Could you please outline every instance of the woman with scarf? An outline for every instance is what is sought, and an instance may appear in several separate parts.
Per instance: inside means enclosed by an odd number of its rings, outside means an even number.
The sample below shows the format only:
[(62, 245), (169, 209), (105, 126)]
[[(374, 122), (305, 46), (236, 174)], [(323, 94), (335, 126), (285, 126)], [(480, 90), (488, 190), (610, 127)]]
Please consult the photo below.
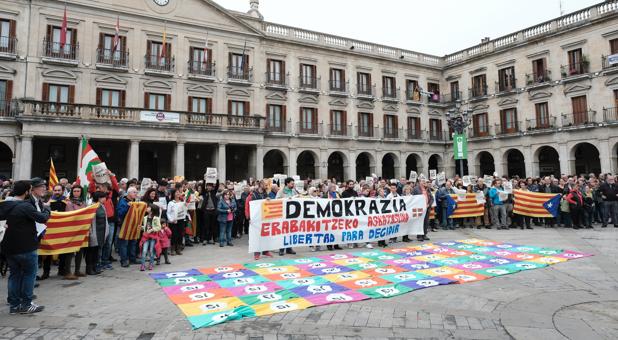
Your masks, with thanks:
[[(86, 275), (80, 271), (81, 267), (82, 260), (85, 255), (85, 248), (82, 248), (77, 252), (73, 254), (67, 254), (64, 262), (65, 264), (64, 270), (68, 274), (64, 276), (64, 279), (69, 280), (75, 280), (79, 277), (85, 277)], [(83, 188), (77, 184), (74, 184), (71, 189), (71, 194), (68, 201), (66, 205), (66, 211), (72, 211), (81, 209), (86, 207), (85, 197), (83, 194)], [(74, 274), (71, 274), (71, 261), (74, 255), (75, 259), (75, 263)]]
[(99, 192), (95, 192), (92, 196), (93, 204), (99, 203), (99, 204), (92, 222), (89, 234), (89, 244), (87, 249), (86, 247), (86, 275), (97, 275), (101, 273), (100, 263), (101, 255), (101, 247), (108, 233), (108, 227), (107, 216), (105, 208), (105, 202), (107, 199), (107, 193)]
[(168, 203), (167, 210), (167, 220), (172, 233), (171, 246), (172, 248), (171, 255), (182, 255), (183, 229), (185, 228), (187, 219), (187, 206), (183, 198), (183, 191), (180, 189), (174, 189), (172, 193), (173, 200)]

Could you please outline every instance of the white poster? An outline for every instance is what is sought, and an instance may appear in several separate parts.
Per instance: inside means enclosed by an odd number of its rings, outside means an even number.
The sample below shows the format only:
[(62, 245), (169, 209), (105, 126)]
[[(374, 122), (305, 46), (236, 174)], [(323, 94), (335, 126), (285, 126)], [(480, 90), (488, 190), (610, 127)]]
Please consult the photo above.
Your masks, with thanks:
[(209, 183), (216, 184), (217, 180), (217, 169), (215, 168), (207, 168), (204, 177), (205, 183)]
[(503, 191), (498, 191), (500, 201), (504, 202), (505, 201), (508, 199), (509, 194)]
[(366, 184), (370, 186), (371, 188), (374, 184), (374, 178), (369, 176), (368, 175), (365, 179)]
[(273, 177), (273, 183), (277, 184), (280, 188), (281, 187), (284, 185), (285, 180), (287, 177), (287, 175), (285, 174), (274, 174)]
[(446, 181), (446, 177), (444, 173), (441, 173), (437, 175), (437, 184), (440, 185), (444, 184)]
[(347, 199), (296, 199), (258, 200), (250, 202), (250, 230), (248, 251), (253, 252), (292, 247), (373, 242), (399, 236), (422, 234), (424, 217), (426, 212), (425, 199), (421, 194), (411, 196), (402, 196), (390, 199), (351, 198)]
[(493, 176), (491, 176), (485, 175), (484, 178), (484, 182), (485, 186), (490, 187), (491, 187), (493, 180)]
[(467, 187), (472, 184), (471, 181), (471, 180), (470, 176), (463, 176), (462, 180), (463, 184), (463, 186)]
[(512, 194), (513, 189), (512, 182), (505, 180), (503, 183), (504, 191), (505, 193)]
[(92, 166), (93, 174), (96, 183), (111, 183), (111, 181), (110, 177), (108, 173), (108, 169), (105, 163), (103, 161), (102, 163), (96, 164)]
[(300, 176), (296, 175), (293, 175), (292, 178), (294, 179), (294, 183), (295, 189), (298, 193), (300, 193), (304, 192), (304, 181), (301, 180)]
[(141, 182), (139, 196), (143, 196), (147, 190), (151, 188), (152, 186), (152, 180), (149, 178), (143, 178)]
[(438, 171), (434, 169), (430, 169), (429, 172), (429, 176), (431, 180), (437, 179), (436, 178), (437, 172)]
[(476, 200), (477, 204), (485, 204), (486, 202), (484, 194), (482, 191), (480, 191), (476, 193)]
[(165, 123), (173, 123), (180, 124), (180, 114), (172, 112), (150, 111), (140, 111), (140, 121), (148, 122)]
[(241, 184), (235, 184), (234, 187), (234, 194), (236, 198), (237, 199), (241, 199), (241, 197), (243, 190), (243, 185)]
[(409, 181), (413, 183), (416, 183), (417, 181), (418, 175), (416, 171), (410, 171), (409, 177)]
[(453, 189), (455, 193), (457, 196), (457, 200), (460, 201), (464, 201), (466, 200), (467, 192), (466, 190), (460, 189), (453, 187)]

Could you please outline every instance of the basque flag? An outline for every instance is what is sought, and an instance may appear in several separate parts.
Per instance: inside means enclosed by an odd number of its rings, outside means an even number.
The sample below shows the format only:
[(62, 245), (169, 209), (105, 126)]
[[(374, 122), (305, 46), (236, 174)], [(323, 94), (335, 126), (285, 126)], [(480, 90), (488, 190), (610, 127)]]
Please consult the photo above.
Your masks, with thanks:
[(559, 211), (561, 196), (560, 194), (557, 194), (543, 204), (543, 206), (553, 217), (557, 217), (559, 213)]
[(453, 216), (453, 214), (457, 208), (457, 203), (449, 194), (447, 197), (446, 195), (447, 212), (447, 216), (449, 219), (452, 214)]

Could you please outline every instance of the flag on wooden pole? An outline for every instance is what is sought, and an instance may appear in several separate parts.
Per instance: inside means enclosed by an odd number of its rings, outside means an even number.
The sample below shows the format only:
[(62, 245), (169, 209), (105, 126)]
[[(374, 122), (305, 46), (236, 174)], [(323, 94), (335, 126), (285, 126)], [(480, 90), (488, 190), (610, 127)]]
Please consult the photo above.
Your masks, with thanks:
[(165, 21), (164, 28), (162, 39), (162, 45), (159, 58), (160, 62), (165, 58), (166, 58), (166, 23)]
[(66, 1), (65, 3), (63, 19), (61, 26), (60, 40), (59, 45), (60, 43), (60, 49), (63, 49), (66, 43), (67, 37), (68, 23), (67, 18), (67, 14)]
[(53, 158), (50, 158), (50, 162), (49, 179), (49, 191), (52, 191), (54, 187), (54, 186), (58, 184), (58, 179), (53, 161)]
[(84, 196), (87, 194), (90, 181), (94, 181), (94, 177), (93, 166), (102, 162), (96, 153), (90, 145), (84, 136), (82, 136), (81, 157), (77, 180), (76, 182), (83, 188), (82, 192)]
[(93, 218), (99, 206), (98, 203), (84, 208), (68, 212), (52, 212), (50, 217), (46, 224), (47, 227), (43, 238), (40, 244), (38, 252), (39, 255), (52, 255), (77, 252), (84, 247), (88, 247), (88, 237)]

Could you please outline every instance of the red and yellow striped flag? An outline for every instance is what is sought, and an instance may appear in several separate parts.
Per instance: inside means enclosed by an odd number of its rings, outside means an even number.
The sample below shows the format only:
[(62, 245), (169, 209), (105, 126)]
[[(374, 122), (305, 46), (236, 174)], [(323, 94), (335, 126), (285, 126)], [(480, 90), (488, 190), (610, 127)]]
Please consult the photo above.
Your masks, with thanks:
[(430, 212), (429, 219), (432, 220), (430, 219), (435, 219), (436, 217), (435, 207), (431, 207)]
[(277, 199), (279, 200), (265, 200), (262, 204), (262, 220), (273, 219), (283, 218), (283, 200)]
[(50, 157), (50, 161), (49, 180), (49, 191), (53, 191), (53, 187), (58, 184), (58, 179), (53, 161), (52, 157), (51, 159)]
[(144, 202), (129, 202), (129, 208), (122, 224), (119, 235), (119, 239), (128, 240), (135, 240), (139, 239), (140, 235), (140, 230), (142, 222), (147, 210), (148, 204)]
[(89, 232), (93, 219), (99, 204), (98, 203), (75, 211), (65, 212), (52, 212), (50, 218), (46, 223), (47, 227), (42, 241), (39, 247), (38, 255), (52, 255), (76, 252), (83, 247), (87, 247)]
[(520, 215), (534, 217), (554, 217), (543, 205), (543, 204), (558, 194), (552, 193), (541, 193), (518, 190), (514, 190), (514, 204), (513, 213)]
[(457, 203), (457, 207), (454, 212), (449, 218), (461, 218), (483, 216), (484, 214), (484, 203), (478, 204), (476, 198), (476, 193), (466, 193), (465, 200), (463, 201), (458, 200), (458, 196), (455, 194), (451, 194), (451, 196)]

